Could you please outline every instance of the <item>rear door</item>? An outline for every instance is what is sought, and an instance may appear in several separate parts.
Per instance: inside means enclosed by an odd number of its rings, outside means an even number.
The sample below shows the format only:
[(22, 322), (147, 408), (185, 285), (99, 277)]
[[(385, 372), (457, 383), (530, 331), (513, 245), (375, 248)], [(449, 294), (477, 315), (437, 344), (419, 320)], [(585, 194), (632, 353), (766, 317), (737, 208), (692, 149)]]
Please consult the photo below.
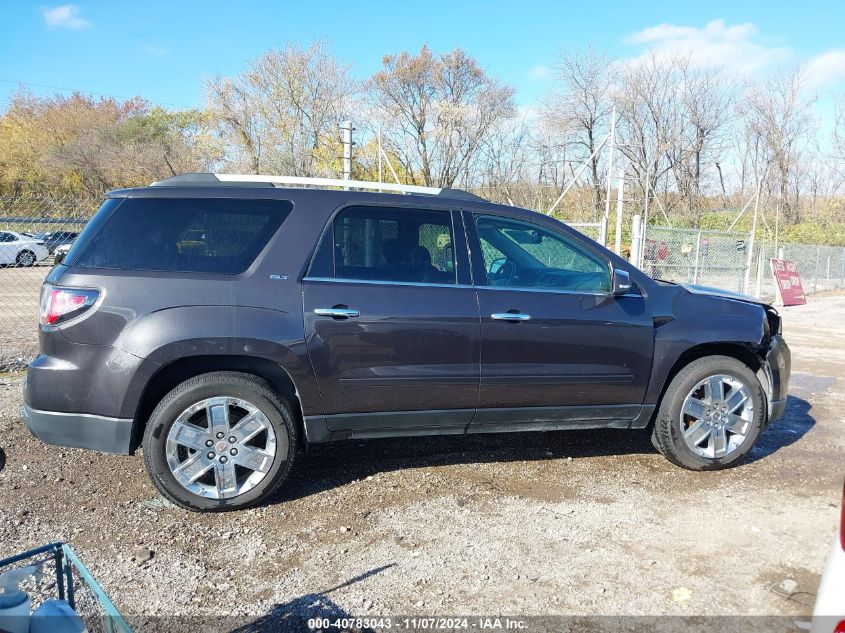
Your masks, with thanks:
[(617, 297), (610, 294), (610, 266), (599, 250), (560, 231), (512, 217), (465, 213), (482, 322), (481, 382), (478, 415), (473, 425), (564, 425), (569, 421), (600, 425), (614, 420), (623, 425), (640, 414), (651, 365), (653, 333), (652, 320), (641, 294)]
[(341, 209), (328, 225), (303, 285), (306, 340), (322, 398), (328, 431), (349, 431), (357, 436), (441, 432), (463, 432), (474, 414), (479, 389), (479, 315), (475, 291), (469, 282), (469, 265), (460, 215), (447, 209), (352, 206)]

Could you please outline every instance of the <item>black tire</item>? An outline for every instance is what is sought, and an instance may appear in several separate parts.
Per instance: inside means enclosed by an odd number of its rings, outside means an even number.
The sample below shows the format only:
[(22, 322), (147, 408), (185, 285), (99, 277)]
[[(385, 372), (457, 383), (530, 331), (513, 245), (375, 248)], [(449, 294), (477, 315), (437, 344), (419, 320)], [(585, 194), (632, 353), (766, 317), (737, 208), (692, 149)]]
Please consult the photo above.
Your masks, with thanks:
[[(762, 387), (754, 371), (739, 360), (726, 356), (709, 356), (694, 361), (685, 367), (675, 376), (666, 390), (655, 418), (652, 435), (652, 443), (669, 461), (683, 468), (698, 471), (725, 469), (736, 464), (748, 454), (762, 431), (767, 417), (766, 398)], [(752, 416), (744, 439), (736, 449), (721, 457), (704, 457), (693, 451), (683, 438), (681, 410), (687, 396), (700, 381), (720, 374), (730, 375), (749, 388), (753, 409)]]
[(36, 254), (28, 250), (24, 250), (17, 254), (16, 261), (16, 265), (19, 267), (33, 267), (37, 260)]
[[(236, 372), (211, 372), (194, 377), (180, 384), (164, 397), (153, 412), (147, 424), (143, 439), (144, 462), (153, 483), (163, 496), (175, 504), (187, 510), (205, 512), (241, 510), (261, 503), (273, 494), (287, 478), (294, 463), (298, 445), (298, 426), (290, 404), (279, 396), (267, 382), (253, 375)], [(272, 464), (262, 480), (251, 489), (236, 496), (218, 499), (205, 497), (190, 491), (177, 481), (168, 465), (166, 447), (168, 433), (180, 414), (193, 405), (205, 399), (220, 396), (245, 400), (259, 409), (271, 424), (276, 440), (276, 452)]]

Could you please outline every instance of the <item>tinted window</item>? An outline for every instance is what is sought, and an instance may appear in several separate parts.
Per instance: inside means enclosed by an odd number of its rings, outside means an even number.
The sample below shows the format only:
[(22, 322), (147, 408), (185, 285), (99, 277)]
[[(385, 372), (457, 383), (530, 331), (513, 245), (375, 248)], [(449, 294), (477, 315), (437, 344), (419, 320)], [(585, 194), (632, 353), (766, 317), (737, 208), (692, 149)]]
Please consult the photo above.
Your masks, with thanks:
[(487, 285), (521, 288), (542, 288), (592, 292), (606, 292), (610, 290), (610, 277), (608, 265), (605, 261), (565, 236), (530, 223), (492, 216), (476, 216), (476, 225), (485, 261), (485, 269), (487, 273)]
[(5, 242), (10, 242), (15, 240), (14, 236), (8, 233), (4, 233), (0, 232), (0, 243)]
[(381, 207), (353, 207), (342, 210), (335, 218), (332, 227), (323, 240), (315, 256), (309, 276), (332, 276), (336, 278), (427, 283), (456, 284), (451, 217), (451, 212)]
[(217, 199), (127, 199), (99, 223), (99, 230), (85, 231), (71, 249), (72, 265), (87, 267), (184, 272), (201, 272), (234, 274), (242, 272), (249, 267), (290, 212), (292, 206), (288, 201)]

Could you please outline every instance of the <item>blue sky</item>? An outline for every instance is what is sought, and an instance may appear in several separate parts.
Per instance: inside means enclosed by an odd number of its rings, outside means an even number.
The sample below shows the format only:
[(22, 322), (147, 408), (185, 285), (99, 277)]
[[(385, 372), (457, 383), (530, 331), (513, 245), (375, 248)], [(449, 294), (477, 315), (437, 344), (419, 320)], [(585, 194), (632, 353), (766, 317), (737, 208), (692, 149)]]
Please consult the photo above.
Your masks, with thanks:
[[(460, 46), (476, 57), (491, 74), (516, 87), (519, 105), (530, 106), (547, 90), (549, 68), (560, 48), (591, 46), (622, 58), (636, 57), (648, 50), (688, 49), (705, 63), (727, 63), (743, 74), (754, 75), (797, 64), (807, 64), (812, 74), (809, 89), (823, 95), (845, 92), (845, 2), (832, 0), (816, 2), (685, 2), (632, 2), (428, 1), (309, 2), (148, 0), (130, 2), (79, 0), (73, 4), (0, 0), (0, 109), (17, 87), (15, 80), (125, 98), (140, 94), (156, 103), (171, 106), (200, 106), (203, 78), (240, 72), (249, 60), (268, 48), (294, 41), (326, 40), (336, 55), (351, 64), (354, 75), (363, 79), (377, 70), (385, 53), (417, 49), (426, 42), (437, 52)], [(55, 89), (27, 86), (37, 94), (50, 94)]]

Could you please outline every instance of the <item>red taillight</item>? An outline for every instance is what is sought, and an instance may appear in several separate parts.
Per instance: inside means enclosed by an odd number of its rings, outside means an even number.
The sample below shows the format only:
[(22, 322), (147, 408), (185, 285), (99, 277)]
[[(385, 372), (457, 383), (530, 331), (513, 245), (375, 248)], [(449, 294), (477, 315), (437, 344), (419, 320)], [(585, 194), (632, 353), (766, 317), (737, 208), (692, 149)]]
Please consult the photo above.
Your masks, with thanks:
[(99, 294), (98, 290), (68, 288), (45, 286), (42, 296), (40, 312), (40, 321), (42, 325), (56, 325), (77, 317), (85, 312), (96, 303)]
[(835, 628), (833, 633), (845, 633), (845, 620), (841, 620), (837, 625)]

